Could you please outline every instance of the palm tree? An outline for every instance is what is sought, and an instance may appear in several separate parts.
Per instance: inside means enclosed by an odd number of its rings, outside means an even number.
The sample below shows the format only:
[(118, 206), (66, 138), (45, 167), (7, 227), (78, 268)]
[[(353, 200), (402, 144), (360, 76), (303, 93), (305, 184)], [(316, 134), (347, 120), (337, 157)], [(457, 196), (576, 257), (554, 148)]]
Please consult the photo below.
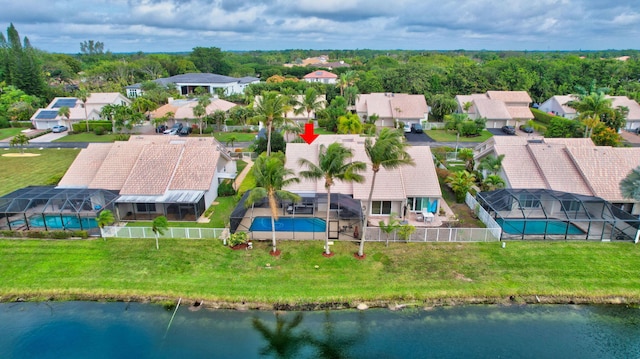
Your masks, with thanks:
[(473, 174), (465, 170), (451, 173), (445, 180), (453, 190), (456, 196), (456, 201), (459, 203), (465, 202), (464, 201), (466, 194), (471, 188), (474, 184), (476, 179), (474, 174)]
[(632, 199), (640, 202), (640, 167), (636, 167), (620, 182), (619, 186), (623, 197)]
[(584, 138), (592, 136), (593, 129), (602, 119), (606, 115), (610, 115), (614, 112), (611, 106), (612, 100), (606, 97), (605, 92), (592, 92), (588, 95), (580, 96), (578, 100), (569, 102), (568, 105), (573, 108), (579, 113), (578, 118), (585, 124), (585, 131)]
[(228, 138), (227, 142), (228, 143), (226, 144), (231, 143), (231, 147), (233, 148), (234, 146), (234, 142), (237, 142), (238, 140), (237, 136), (233, 135), (232, 135)]
[[(207, 94), (201, 95), (198, 98), (198, 104), (196, 107), (200, 107), (204, 110), (203, 111), (198, 113), (200, 114), (196, 117), (198, 117), (199, 121), (200, 134), (202, 135), (203, 131), (203, 119), (206, 114), (206, 110), (207, 108), (211, 103), (211, 98), (207, 92)], [(195, 108), (194, 109), (194, 116), (195, 114)]]
[(306, 89), (305, 93), (302, 98), (302, 100), (299, 104), (299, 107), (295, 110), (297, 115), (298, 114), (306, 111), (307, 117), (307, 123), (310, 119), (311, 112), (317, 112), (325, 107), (326, 101), (320, 98), (318, 92), (315, 88), (310, 87)]
[(64, 106), (60, 107), (57, 113), (58, 116), (61, 116), (66, 118), (66, 121), (69, 126), (70, 127), (71, 127), (69, 122), (70, 116), (70, 108), (67, 106)]
[(473, 149), (469, 148), (463, 148), (458, 151), (458, 156), (461, 160), (465, 161), (465, 168), (468, 172), (472, 172), (474, 167), (474, 154)]
[[(399, 219), (395, 217), (395, 213), (391, 212), (393, 213), (390, 213), (386, 223), (383, 221), (379, 221), (379, 226), (382, 231), (386, 234), (386, 244), (388, 247), (389, 238), (392, 232), (396, 230), (400, 225), (400, 223)], [(363, 238), (364, 236), (364, 232), (366, 232), (367, 231), (363, 231)]]
[(485, 170), (494, 175), (497, 175), (500, 171), (502, 167), (502, 162), (505, 156), (504, 154), (497, 156), (489, 155), (481, 160), (479, 166), (479, 170)]
[(116, 133), (116, 124), (115, 126), (116, 113), (118, 109), (118, 105), (106, 105), (101, 109), (100, 116), (103, 118), (108, 120), (112, 122), (112, 133)]
[(492, 175), (487, 176), (482, 183), (483, 187), (486, 189), (484, 190), (490, 191), (501, 188), (505, 188), (505, 181), (499, 176), (495, 174), (490, 174)]
[[(372, 199), (377, 175), (381, 168), (388, 170), (394, 169), (406, 165), (416, 165), (411, 156), (406, 151), (408, 144), (404, 140), (403, 134), (397, 130), (389, 128), (383, 128), (377, 136), (375, 141), (369, 137), (365, 140), (365, 151), (371, 163), (371, 169), (373, 173), (369, 194), (367, 201), (367, 210), (365, 211), (363, 228), (365, 228), (368, 220), (368, 215), (372, 206)], [(364, 246), (366, 234), (366, 230), (363, 231), (358, 252), (358, 257), (363, 257), (364, 253)]]
[(21, 133), (18, 134), (12, 137), (9, 143), (11, 147), (16, 147), (16, 146), (20, 147), (20, 153), (23, 154), (24, 152), (24, 146), (28, 144), (29, 144), (29, 139), (25, 134)]
[(86, 131), (88, 132), (90, 131), (89, 126), (89, 121), (87, 111), (87, 101), (90, 96), (89, 92), (85, 90), (79, 90), (77, 93), (77, 98), (82, 102), (85, 114)]
[(285, 159), (283, 152), (277, 152), (270, 156), (263, 153), (256, 160), (252, 168), (256, 183), (256, 187), (252, 189), (245, 202), (245, 206), (249, 206), (262, 199), (267, 198), (271, 212), (272, 244), (273, 248), (271, 254), (276, 255), (280, 253), (276, 247), (275, 221), (278, 219), (278, 200), (285, 200), (293, 202), (300, 202), (300, 196), (282, 189), (290, 184), (297, 183), (300, 181), (297, 177), (293, 177), (294, 172), (284, 166)]
[(283, 114), (288, 103), (287, 97), (273, 91), (262, 92), (262, 96), (259, 102), (256, 106), (256, 111), (258, 119), (262, 120), (267, 128), (267, 155), (271, 155), (271, 137), (272, 129), (275, 124), (279, 124), (283, 119)]
[(328, 229), (331, 204), (331, 186), (337, 181), (363, 183), (365, 178), (357, 172), (366, 171), (366, 163), (358, 161), (350, 161), (354, 155), (352, 149), (344, 147), (341, 143), (332, 143), (328, 147), (323, 144), (319, 146), (318, 165), (304, 158), (299, 159), (299, 166), (308, 168), (308, 170), (300, 171), (298, 175), (302, 178), (316, 180), (325, 179), (324, 186), (327, 192), (327, 206), (326, 223), (327, 227), (325, 239), (325, 256), (331, 256), (329, 245), (329, 233)]
[(165, 216), (159, 216), (155, 218), (154, 219), (152, 223), (152, 231), (153, 231), (155, 235), (156, 245), (156, 249), (159, 250), (159, 243), (158, 239), (159, 235), (163, 235), (164, 233), (168, 228), (169, 227), (167, 219)]
[[(98, 215), (96, 219), (97, 224), (101, 231), (101, 237), (103, 233), (103, 231), (102, 233), (104, 227), (113, 223), (115, 220), (114, 216), (111, 210), (102, 210)], [(104, 240), (104, 235), (103, 238)]]
[(344, 92), (346, 88), (352, 85), (358, 80), (357, 75), (357, 73), (353, 70), (349, 70), (339, 76), (338, 81), (338, 86), (340, 89), (340, 96), (344, 96)]
[[(300, 127), (297, 123), (293, 123), (291, 124), (286, 124), (282, 126), (282, 130), (285, 132), (285, 136), (286, 142), (290, 142), (289, 139), (289, 134), (299, 135), (299, 134), (303, 133), (303, 130), (301, 126)], [(298, 138), (297, 136), (294, 138)]]

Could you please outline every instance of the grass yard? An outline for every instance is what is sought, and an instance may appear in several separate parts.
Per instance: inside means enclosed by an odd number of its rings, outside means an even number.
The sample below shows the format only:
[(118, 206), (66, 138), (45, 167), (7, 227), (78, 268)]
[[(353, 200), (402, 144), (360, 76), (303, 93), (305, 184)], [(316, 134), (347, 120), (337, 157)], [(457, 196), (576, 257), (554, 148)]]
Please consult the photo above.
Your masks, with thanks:
[(118, 137), (123, 135), (115, 134), (109, 134), (99, 135), (99, 136), (92, 132), (86, 133), (88, 132), (82, 132), (84, 133), (69, 134), (54, 141), (55, 142), (112, 142), (116, 141)]
[(255, 139), (256, 133), (233, 132), (217, 132), (213, 135), (218, 141), (226, 145), (228, 141), (230, 146), (229, 139), (233, 136), (237, 137), (235, 142), (251, 142)]
[(15, 127), (17, 128), (1, 128), (0, 131), (0, 140), (6, 139), (14, 136), (20, 133), (21, 131), (27, 129), (25, 128)]
[[(42, 155), (34, 157), (8, 157), (0, 156), (0, 173), (5, 174), (0, 177), (0, 196), (24, 187), (32, 185), (53, 185), (57, 184), (73, 161), (76, 157), (80, 150), (74, 149), (25, 149), (25, 153), (37, 153)], [(19, 150), (10, 149), (3, 151), (0, 154), (11, 153), (19, 153)]]
[[(444, 130), (428, 130), (424, 132), (436, 141), (439, 142), (451, 142), (455, 143), (457, 137), (455, 133)], [(493, 136), (489, 131), (483, 130), (479, 136), (473, 137), (465, 137), (461, 136), (459, 139), (459, 142), (483, 142), (489, 138)]]
[[(210, 217), (210, 223), (183, 222), (177, 222), (169, 221), (169, 227), (194, 228), (224, 228), (228, 222), (231, 214), (237, 203), (234, 195), (229, 197), (218, 197), (215, 201), (216, 204), (212, 205), (213, 211)], [(136, 221), (134, 222), (127, 222), (127, 226), (132, 227), (151, 227), (152, 221)]]
[(364, 300), (374, 304), (399, 303), (431, 304), (465, 302), (508, 302), (511, 295), (517, 301), (535, 302), (537, 295), (541, 302), (602, 302), (624, 300), (637, 303), (640, 299), (640, 287), (637, 283), (637, 269), (640, 265), (640, 248), (630, 243), (573, 242), (508, 242), (505, 249), (498, 243), (394, 243), (387, 247), (380, 243), (368, 243), (365, 248), (367, 259), (359, 261), (352, 256), (358, 245), (350, 242), (337, 242), (332, 248), (336, 255), (330, 259), (321, 256), (323, 241), (280, 241), (279, 248), (283, 251), (280, 257), (269, 256), (269, 242), (254, 243), (254, 250), (232, 251), (217, 240), (160, 239), (160, 250), (155, 250), (154, 239), (111, 239), (99, 240), (0, 240), (0, 258), (4, 259), (0, 271), (0, 297), (7, 302), (18, 297), (43, 300), (52, 297), (63, 300), (82, 299), (177, 299), (252, 303), (301, 305), (307, 303), (352, 303)]

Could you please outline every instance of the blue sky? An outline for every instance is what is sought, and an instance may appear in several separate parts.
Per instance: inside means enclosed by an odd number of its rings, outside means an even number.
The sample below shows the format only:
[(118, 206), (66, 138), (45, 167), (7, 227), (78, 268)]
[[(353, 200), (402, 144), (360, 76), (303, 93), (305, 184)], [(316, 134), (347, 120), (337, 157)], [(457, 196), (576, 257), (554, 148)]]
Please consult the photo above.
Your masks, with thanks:
[(90, 39), (104, 42), (105, 48), (114, 52), (171, 52), (188, 51), (197, 46), (214, 46), (225, 50), (340, 49), (409, 49), (442, 50), (462, 49), (471, 50), (571, 50), (640, 49), (640, 8), (637, 0), (444, 0), (184, 0), (51, 0), (0, 0), (0, 27), (4, 33), (10, 22), (14, 23), (22, 37), (27, 36), (35, 47), (50, 52), (79, 53), (79, 43)]

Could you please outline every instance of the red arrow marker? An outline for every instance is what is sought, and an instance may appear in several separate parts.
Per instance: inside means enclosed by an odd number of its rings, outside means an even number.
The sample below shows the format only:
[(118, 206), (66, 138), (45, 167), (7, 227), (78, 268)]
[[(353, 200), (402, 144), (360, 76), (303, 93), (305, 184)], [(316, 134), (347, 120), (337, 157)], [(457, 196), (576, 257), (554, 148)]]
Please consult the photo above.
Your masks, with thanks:
[(305, 131), (304, 133), (299, 135), (306, 143), (311, 144), (319, 135), (314, 133), (314, 125), (311, 123), (306, 123), (305, 126)]

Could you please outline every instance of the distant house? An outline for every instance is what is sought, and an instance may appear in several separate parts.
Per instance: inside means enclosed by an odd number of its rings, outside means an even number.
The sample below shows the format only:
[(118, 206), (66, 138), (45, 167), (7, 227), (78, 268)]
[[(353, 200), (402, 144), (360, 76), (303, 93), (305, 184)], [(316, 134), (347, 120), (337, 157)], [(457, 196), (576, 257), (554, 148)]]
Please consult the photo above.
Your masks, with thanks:
[(397, 122), (410, 123), (418, 123), (428, 120), (428, 115), (429, 109), (424, 95), (418, 95), (386, 93), (359, 94), (355, 105), (358, 116), (365, 122), (373, 116), (377, 115), (379, 119), (375, 123), (377, 127), (395, 127)]
[[(305, 123), (309, 120), (316, 120), (316, 112), (312, 111), (308, 113), (298, 105), (285, 113), (284, 116), (287, 120), (295, 121), (299, 126)], [(326, 95), (322, 94), (317, 97), (316, 101), (321, 104), (321, 108), (325, 108), (326, 104)], [(295, 100), (299, 105), (303, 100), (305, 95), (295, 95)], [(259, 95), (255, 97), (254, 103), (254, 107), (260, 103), (262, 96)]]
[[(551, 97), (540, 105), (539, 109), (542, 111), (570, 119), (576, 118), (578, 114), (576, 110), (566, 105), (570, 102), (579, 100), (576, 95), (557, 95)], [(640, 104), (626, 96), (611, 96), (607, 95), (606, 98), (611, 99), (612, 103), (611, 104), (612, 108), (622, 107), (626, 107), (628, 111), (626, 124), (624, 128), (628, 130), (635, 130), (640, 128)]]
[[(91, 93), (87, 99), (86, 104), (82, 103), (82, 101), (74, 97), (55, 97), (46, 108), (38, 109), (34, 114), (31, 119), (34, 128), (39, 129), (48, 129), (58, 125), (64, 125), (71, 129), (72, 124), (87, 120), (96, 120), (100, 118), (100, 113), (103, 107), (107, 105), (130, 105), (132, 101), (121, 94), (116, 92), (110, 93)], [(63, 116), (59, 116), (58, 112), (61, 107), (68, 107), (70, 110), (70, 115), (68, 119)]]
[(494, 136), (476, 147), (476, 164), (489, 155), (497, 156), (504, 155), (500, 176), (505, 180), (507, 188), (526, 189), (546, 189), (583, 195), (600, 197), (629, 213), (640, 216), (640, 203), (622, 196), (619, 186), (620, 181), (628, 175), (632, 170), (640, 165), (640, 148), (631, 148), (596, 146), (590, 138), (539, 138), (531, 139), (519, 136)]
[(499, 128), (505, 125), (510, 125), (517, 126), (524, 123), (529, 120), (533, 119), (533, 115), (528, 106), (532, 101), (530, 97), (526, 91), (488, 91), (484, 94), (458, 95), (455, 98), (458, 104), (457, 113), (467, 113), (471, 119), (483, 118), (487, 119), (486, 128)]
[(310, 67), (317, 67), (326, 68), (330, 70), (337, 68), (350, 67), (351, 65), (342, 61), (336, 61), (334, 62), (316, 63), (307, 65)]
[[(331, 189), (332, 195), (339, 193), (353, 198), (360, 201), (370, 216), (387, 216), (393, 213), (402, 217), (405, 212), (421, 213), (425, 212), (438, 213), (442, 199), (442, 195), (438, 181), (431, 152), (429, 146), (413, 146), (406, 149), (415, 162), (416, 166), (403, 166), (399, 168), (388, 170), (381, 168), (376, 178), (376, 185), (374, 189), (372, 208), (366, 208), (369, 193), (372, 179), (372, 174), (369, 167), (363, 174), (366, 182), (360, 183), (346, 183), (337, 181)], [(369, 162), (364, 146), (364, 138), (357, 135), (324, 135), (319, 137), (312, 144), (300, 143), (288, 143), (286, 151), (287, 155), (286, 167), (297, 173), (301, 170), (298, 164), (301, 158), (304, 158), (317, 165), (319, 145), (327, 146), (332, 143), (338, 142), (354, 151), (353, 161)], [(316, 181), (301, 179), (301, 182), (289, 185), (286, 189), (304, 197), (320, 193), (326, 193), (323, 181)], [(316, 208), (320, 211), (326, 211), (326, 201), (324, 207)]]
[(336, 84), (338, 76), (330, 72), (322, 70), (318, 70), (308, 74), (303, 77), (305, 82), (317, 83), (330, 84)]
[(236, 164), (229, 156), (225, 147), (211, 137), (205, 138), (186, 138), (166, 135), (164, 136), (132, 136), (129, 141), (119, 141), (112, 143), (93, 143), (81, 151), (59, 183), (57, 188), (86, 188), (116, 191), (119, 195), (115, 202), (115, 215), (120, 220), (147, 220), (163, 215), (172, 220), (185, 220), (194, 221), (201, 216), (209, 205), (216, 199), (218, 186), (225, 179), (236, 178)]
[[(209, 73), (188, 73), (155, 80), (153, 81), (164, 86), (174, 86), (181, 95), (188, 95), (194, 93), (196, 88), (203, 88), (211, 94), (215, 94), (217, 89), (223, 89), (226, 95), (243, 94), (246, 87), (251, 84), (261, 82), (257, 77), (245, 77), (239, 78)], [(125, 87), (128, 97), (133, 98), (140, 97), (143, 93), (140, 82), (136, 84)]]
[[(192, 120), (196, 118), (193, 112), (194, 107), (198, 105), (197, 99), (184, 99), (174, 100), (170, 98), (169, 103), (162, 106), (152, 112), (151, 117), (155, 119), (166, 116), (171, 112), (172, 114), (167, 124), (171, 125), (176, 121), (180, 120), (185, 121)], [(219, 110), (226, 112), (237, 105), (234, 103), (215, 97), (211, 99), (211, 103), (206, 108), (206, 114), (209, 115)]]

